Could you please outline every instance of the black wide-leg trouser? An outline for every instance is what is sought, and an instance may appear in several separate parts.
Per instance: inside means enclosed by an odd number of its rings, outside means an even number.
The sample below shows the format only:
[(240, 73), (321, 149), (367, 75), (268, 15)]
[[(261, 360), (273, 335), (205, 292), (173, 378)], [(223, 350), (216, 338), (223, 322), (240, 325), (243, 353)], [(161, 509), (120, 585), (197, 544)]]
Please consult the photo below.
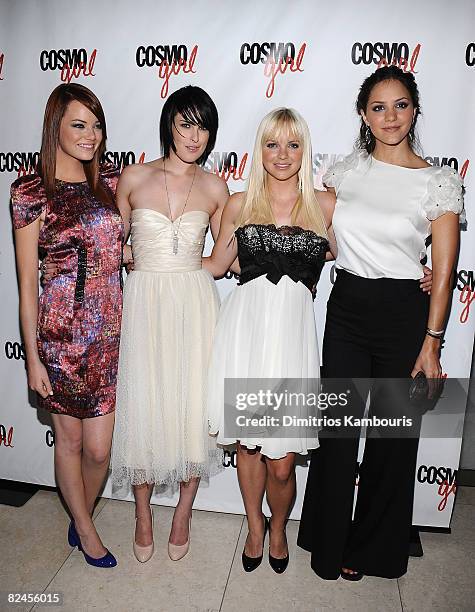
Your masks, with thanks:
[[(352, 519), (359, 439), (359, 431), (353, 436), (330, 429), (321, 431), (319, 448), (313, 452), (310, 464), (299, 532), (298, 545), (312, 553), (311, 567), (323, 579), (338, 579), (342, 566), (370, 575), (392, 578), (401, 577), (407, 569), (420, 419), (412, 411), (413, 425), (411, 433), (385, 428), (368, 430), (363, 460), (359, 469), (359, 480), (355, 513)], [(326, 412), (328, 418), (350, 413), (358, 417), (363, 416), (366, 403), (365, 378), (369, 389), (371, 379), (385, 379), (379, 392), (372, 386), (369, 416), (402, 416), (407, 413), (410, 375), (424, 339), (430, 298), (419, 288), (419, 281), (394, 279), (365, 279), (340, 270), (328, 302), (323, 348), (324, 390), (342, 391), (342, 384), (351, 390), (349, 406), (342, 408), (329, 408)]]

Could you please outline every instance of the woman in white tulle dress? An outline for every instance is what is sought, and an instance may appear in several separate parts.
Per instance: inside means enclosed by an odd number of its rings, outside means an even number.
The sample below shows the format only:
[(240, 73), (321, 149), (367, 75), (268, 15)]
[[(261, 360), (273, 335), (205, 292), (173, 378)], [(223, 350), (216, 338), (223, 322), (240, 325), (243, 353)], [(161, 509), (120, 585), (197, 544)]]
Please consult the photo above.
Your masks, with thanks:
[(252, 572), (262, 561), (263, 542), (268, 523), (262, 512), (262, 503), (265, 490), (271, 511), (269, 561), (278, 574), (285, 570), (288, 560), (285, 524), (295, 492), (295, 457), (319, 446), (316, 430), (309, 428), (294, 429), (286, 435), (285, 429), (244, 432), (233, 429), (234, 406), (225, 403), (229, 389), (225, 390), (225, 379), (238, 379), (234, 392), (249, 391), (253, 385), (249, 379), (270, 379), (283, 390), (288, 379), (299, 381), (300, 391), (319, 376), (319, 357), (312, 293), (329, 249), (327, 229), (330, 219), (326, 219), (327, 193), (319, 193), (317, 199), (313, 184), (310, 135), (307, 125), (301, 116), (291, 109), (277, 109), (264, 118), (258, 130), (247, 192), (232, 195), (223, 213), (219, 236), (211, 256), (203, 264), (216, 276), (223, 275), (238, 254), (241, 270), (240, 283), (222, 304), (216, 329), (208, 380), (208, 406), (211, 431), (222, 445), (238, 442), (238, 476), (248, 520), (249, 531), (242, 557), (244, 569)]
[(208, 434), (208, 419), (205, 408), (205, 391), (208, 362), (219, 305), (219, 299), (213, 278), (202, 266), (201, 259), (208, 225), (217, 235), (223, 206), (229, 195), (225, 181), (201, 169), (214, 145), (218, 124), (216, 107), (207, 93), (197, 87), (188, 86), (177, 91), (168, 98), (161, 115), (160, 130), (163, 157), (145, 164), (130, 165), (122, 172), (117, 193), (117, 202), (123, 218), (126, 234), (131, 233), (134, 267), (125, 284), (117, 392), (116, 419), (112, 456), (113, 486), (132, 485), (136, 503), (136, 524), (133, 549), (138, 561), (147, 561), (153, 553), (153, 517), (150, 506), (150, 499), (154, 485), (180, 487), (180, 498), (175, 510), (168, 548), (170, 557), (176, 561), (188, 552), (192, 504), (201, 478), (207, 478), (222, 467), (221, 452)]

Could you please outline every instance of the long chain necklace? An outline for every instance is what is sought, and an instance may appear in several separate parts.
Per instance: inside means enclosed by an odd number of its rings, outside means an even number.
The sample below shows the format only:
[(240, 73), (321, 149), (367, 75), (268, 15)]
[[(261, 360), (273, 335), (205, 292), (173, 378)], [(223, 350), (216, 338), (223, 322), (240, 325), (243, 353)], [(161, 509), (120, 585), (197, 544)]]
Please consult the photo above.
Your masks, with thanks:
[(179, 231), (182, 219), (194, 184), (196, 173), (197, 166), (195, 165), (194, 173), (190, 187), (183, 208), (181, 215), (176, 219), (179, 219), (178, 223), (178, 227), (175, 228), (170, 204), (169, 191), (168, 192), (167, 177), (165, 159), (163, 159), (163, 165), (165, 182), (165, 186), (167, 198), (167, 202), (169, 210), (172, 233), (172, 251), (175, 256), (178, 252)]

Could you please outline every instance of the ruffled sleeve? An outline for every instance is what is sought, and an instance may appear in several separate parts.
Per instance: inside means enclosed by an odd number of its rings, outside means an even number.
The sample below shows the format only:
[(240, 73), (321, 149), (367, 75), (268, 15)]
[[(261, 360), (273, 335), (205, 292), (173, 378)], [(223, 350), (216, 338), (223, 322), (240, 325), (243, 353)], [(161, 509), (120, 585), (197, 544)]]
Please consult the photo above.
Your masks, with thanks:
[(325, 186), (334, 188), (337, 193), (345, 176), (350, 170), (354, 169), (358, 166), (362, 153), (359, 151), (354, 151), (353, 153), (347, 156), (342, 160), (335, 163), (327, 170), (323, 176), (322, 181)]
[(427, 186), (427, 191), (422, 204), (423, 212), (431, 222), (447, 212), (453, 212), (457, 214), (461, 214), (463, 210), (463, 194), (464, 190), (462, 180), (459, 174), (453, 169), (447, 166), (443, 166), (436, 169), (429, 179)]
[(35, 221), (41, 214), (47, 203), (47, 198), (42, 179), (39, 175), (34, 174), (21, 177), (14, 181), (11, 187), (12, 217), (14, 229), (19, 229), (28, 225)]
[(112, 164), (103, 164), (100, 169), (100, 177), (106, 186), (110, 189), (115, 197), (117, 185), (120, 176), (120, 172), (118, 168)]

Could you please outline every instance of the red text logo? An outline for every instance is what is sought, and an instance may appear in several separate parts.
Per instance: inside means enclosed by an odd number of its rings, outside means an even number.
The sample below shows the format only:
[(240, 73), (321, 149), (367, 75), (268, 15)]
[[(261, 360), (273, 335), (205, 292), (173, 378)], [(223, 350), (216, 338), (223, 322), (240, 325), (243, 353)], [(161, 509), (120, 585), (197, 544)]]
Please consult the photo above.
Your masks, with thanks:
[(389, 62), (384, 56), (378, 64), (378, 68), (383, 67), (381, 66), (395, 65), (402, 69), (405, 72), (417, 73), (416, 72), (415, 68), (420, 51), (421, 47), (421, 44), (417, 44), (412, 53), (410, 59), (403, 57), (398, 58), (394, 58)]
[(302, 64), (307, 46), (304, 42), (297, 51), (294, 43), (290, 42), (284, 43), (267, 42), (261, 43), (243, 43), (240, 50), (240, 61), (242, 65), (264, 63), (264, 75), (269, 81), (266, 90), (266, 97), (271, 98), (275, 90), (275, 85), (277, 77), (286, 73), (303, 72)]
[(471, 305), (475, 299), (475, 291), (468, 286), (470, 285), (465, 285), (460, 294), (460, 299), (459, 297), (460, 302), (463, 306), (460, 316), (460, 323), (466, 323), (468, 320)]
[(191, 74), (196, 72), (194, 67), (198, 51), (198, 45), (194, 45), (190, 53), (188, 47), (182, 44), (175, 44), (173, 45), (139, 46), (136, 51), (136, 63), (139, 68), (157, 66), (158, 68), (158, 77), (164, 81), (161, 90), (161, 97), (164, 98), (168, 95), (170, 78), (179, 74)]
[(98, 50), (94, 49), (91, 54), (87, 62), (80, 62), (79, 65), (74, 65), (64, 64), (61, 70), (61, 81), (66, 83), (70, 83), (73, 78), (79, 78), (80, 76), (87, 77), (92, 77), (96, 75), (93, 71), (96, 58), (97, 51)]
[(173, 61), (170, 63), (163, 61), (158, 70), (158, 77), (164, 81), (161, 89), (161, 97), (165, 99), (168, 94), (170, 77), (181, 73), (186, 74), (196, 73), (194, 66), (198, 50), (198, 45), (195, 45), (192, 50), (190, 55), (187, 60), (180, 58), (177, 62)]
[(248, 153), (244, 153), (239, 160), (238, 154), (234, 151), (228, 152), (221, 152), (213, 151), (208, 158), (205, 164), (205, 169), (208, 171), (216, 174), (227, 182), (230, 180), (237, 181), (246, 181), (245, 171), (248, 158)]
[(446, 507), (448, 499), (451, 494), (455, 494), (456, 488), (457, 469), (441, 466), (442, 467), (421, 465), (417, 471), (417, 481), (421, 483), (426, 483), (430, 485), (438, 484), (438, 495), (442, 498), (438, 505), (438, 510), (443, 511)]
[(463, 307), (460, 316), (460, 323), (465, 324), (468, 320), (471, 306), (475, 299), (475, 274), (473, 270), (467, 270), (461, 269), (457, 271), (455, 281), (455, 288), (460, 291), (459, 300)]
[(4, 425), (0, 424), (0, 446), (12, 448), (14, 447), (13, 440), (14, 427), (8, 427), (8, 431)]
[(455, 495), (457, 487), (455, 481), (451, 484), (445, 481), (439, 485), (438, 491), (438, 495), (442, 498), (438, 505), (438, 510), (443, 511), (447, 504), (448, 499), (450, 495)]

